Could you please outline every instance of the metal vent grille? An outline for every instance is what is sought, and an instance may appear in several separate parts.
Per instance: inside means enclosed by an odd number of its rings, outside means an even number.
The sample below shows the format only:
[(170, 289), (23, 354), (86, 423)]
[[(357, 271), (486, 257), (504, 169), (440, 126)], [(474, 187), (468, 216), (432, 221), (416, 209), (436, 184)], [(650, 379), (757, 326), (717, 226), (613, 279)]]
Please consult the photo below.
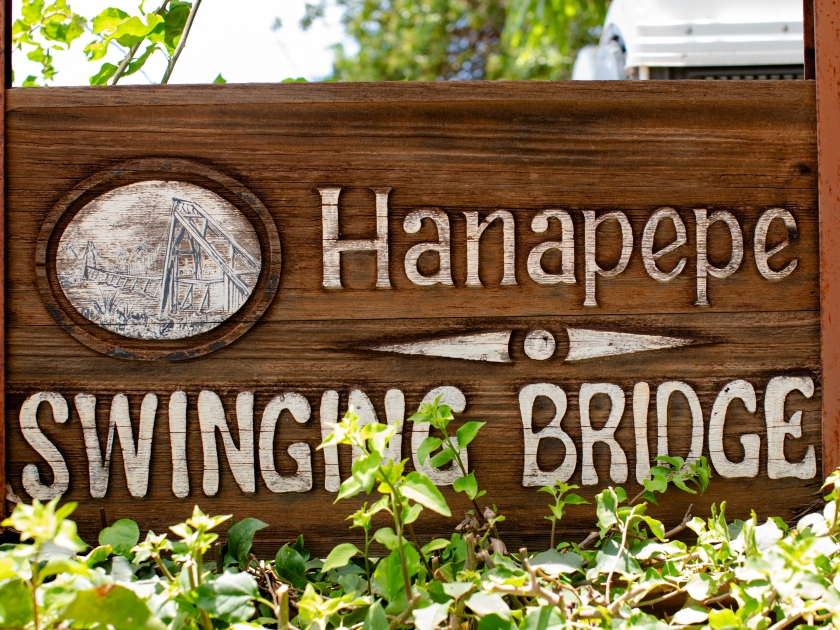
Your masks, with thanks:
[(804, 65), (785, 65), (783, 66), (746, 66), (714, 67), (650, 68), (650, 79), (682, 80), (804, 80)]

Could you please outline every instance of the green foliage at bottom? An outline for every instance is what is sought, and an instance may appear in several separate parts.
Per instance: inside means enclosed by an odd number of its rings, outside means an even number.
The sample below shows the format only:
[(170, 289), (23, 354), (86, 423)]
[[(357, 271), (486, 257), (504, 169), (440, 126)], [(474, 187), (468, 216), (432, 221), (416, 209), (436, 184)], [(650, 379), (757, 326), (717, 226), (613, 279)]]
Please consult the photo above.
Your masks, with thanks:
[[(675, 457), (659, 458), (643, 491), (631, 498), (622, 487), (607, 488), (595, 496), (596, 530), (583, 541), (562, 541), (546, 550), (506, 549), (503, 517), (493, 505), (477, 503), (486, 493), (464, 462), (466, 445), (479, 437), (480, 423), (465, 424), (451, 436), (452, 411), (439, 401), (424, 406), (409, 420), (430, 423), (434, 432), (420, 450), (432, 465), (455, 464), (469, 481), (457, 487), (473, 504), (449, 539), (424, 540), (412, 527), (423, 510), (449, 517), (450, 509), (439, 489), (421, 472), (404, 472), (406, 461), (395, 462), (383, 456), (396, 428), (375, 423), (362, 425), (351, 411), (323, 443), (352, 445), (358, 454), (350, 476), (341, 486), (338, 501), (360, 495), (379, 495), (348, 518), (364, 532), (365, 546), (341, 543), (323, 560), (311, 557), (302, 537), (282, 546), (273, 559), (261, 560), (252, 551), (254, 538), (267, 524), (250, 518), (231, 525), (223, 546), (216, 531), (229, 517), (207, 516), (196, 507), (191, 518), (161, 535), (149, 532), (141, 543), (137, 524), (122, 519), (100, 533), (100, 546), (90, 549), (80, 540), (70, 516), (74, 503), (20, 504), (2, 524), (19, 532), (21, 543), (0, 545), (0, 628), (48, 629), (95, 628), (121, 630), (277, 628), (283, 630), (394, 630), (413, 627), (419, 630), (549, 630), (592, 628), (690, 628), (772, 630), (840, 627), (840, 470), (825, 480), (825, 506), (788, 527), (780, 518), (726, 520), (724, 502), (704, 519), (688, 515), (679, 523), (665, 524), (646, 512), (664, 492), (704, 492), (711, 480), (705, 458), (689, 463)], [(553, 497), (547, 508), (553, 538), (566, 512), (586, 502), (560, 480), (540, 490)], [(372, 542), (378, 543), (378, 558), (370, 554)], [(210, 554), (220, 562), (204, 562)]]

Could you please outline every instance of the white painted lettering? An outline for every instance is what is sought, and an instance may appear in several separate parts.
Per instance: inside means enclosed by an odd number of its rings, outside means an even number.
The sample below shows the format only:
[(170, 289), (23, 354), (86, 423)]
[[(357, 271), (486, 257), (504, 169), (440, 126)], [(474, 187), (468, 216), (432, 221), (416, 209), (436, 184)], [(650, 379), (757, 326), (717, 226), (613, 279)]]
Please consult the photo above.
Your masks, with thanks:
[(789, 477), (804, 479), (814, 478), (817, 473), (815, 450), (814, 445), (809, 445), (804, 458), (798, 463), (788, 462), (783, 451), (786, 434), (797, 440), (802, 437), (802, 411), (796, 411), (786, 422), (785, 417), (785, 402), (789, 392), (798, 391), (809, 399), (814, 393), (813, 379), (806, 377), (775, 377), (769, 381), (765, 395), (765, 419), (767, 428), (768, 450), (768, 459), (767, 470), (769, 479), (777, 479)]
[[(322, 395), (319, 414), (322, 442), (334, 431), (334, 426), (338, 421), (338, 414), (339, 396), (336, 390), (328, 390)], [(322, 448), (325, 461), (325, 489), (330, 492), (338, 492), (341, 482), (337, 445), (331, 444)]]
[(388, 196), (391, 188), (372, 189), (376, 197), (376, 239), (340, 239), (339, 228), (338, 201), (341, 188), (319, 188), (322, 200), (323, 258), (323, 286), (327, 288), (342, 288), (341, 275), (341, 253), (349, 251), (372, 251), (376, 252), (377, 270), (376, 288), (387, 288), (391, 286), (389, 276), (388, 225)]
[[(686, 258), (682, 258), (670, 272), (664, 272), (657, 266), (657, 260), (683, 246), (687, 242), (685, 225), (678, 213), (672, 208), (665, 207), (658, 210), (650, 217), (644, 229), (641, 248), (642, 257), (645, 268), (650, 277), (660, 282), (669, 282), (678, 276), (686, 266)], [(653, 251), (654, 238), (659, 224), (664, 219), (670, 219), (674, 226), (676, 234), (675, 240), (656, 252)]]
[[(438, 242), (426, 242), (415, 245), (408, 250), (405, 257), (405, 270), (407, 277), (417, 286), (431, 286), (437, 284), (448, 286), (453, 286), (451, 267), (451, 241), (449, 220), (447, 214), (441, 210), (430, 208), (410, 212), (404, 219), (404, 230), (408, 233), (414, 234), (420, 230), (423, 219), (427, 218), (432, 220), (436, 227), (438, 235)], [(439, 268), (436, 274), (427, 277), (421, 274), (418, 267), (419, 257), (426, 252), (433, 252), (437, 254), (439, 262)]]
[[(540, 285), (551, 285), (559, 283), (575, 284), (574, 265), (574, 229), (572, 220), (568, 212), (558, 209), (551, 209), (540, 212), (532, 219), (531, 228), (535, 233), (542, 233), (547, 231), (550, 218), (558, 219), (561, 227), (561, 241), (550, 241), (541, 243), (533, 248), (530, 252), (527, 261), (527, 267), (530, 277)], [(552, 249), (560, 252), (561, 260), (561, 269), (559, 274), (553, 274), (545, 272), (542, 266), (542, 258), (545, 253)]]
[[(769, 259), (778, 253), (798, 237), (796, 222), (791, 213), (781, 208), (773, 208), (765, 212), (760, 218), (755, 229), (754, 248), (756, 265), (763, 278), (773, 281), (779, 281), (792, 273), (798, 264), (798, 259), (794, 259), (779, 271), (772, 270), (769, 265)], [(767, 233), (772, 222), (777, 219), (782, 220), (787, 230), (788, 238), (768, 252), (766, 248)]]
[[(585, 275), (585, 297), (584, 306), (597, 306), (595, 282), (596, 274), (605, 277), (613, 277), (618, 275), (626, 269), (632, 252), (633, 242), (633, 234), (629, 220), (623, 212), (617, 211), (607, 213), (597, 218), (595, 211), (583, 211), (585, 221), (584, 240)], [(599, 267), (596, 260), (596, 236), (598, 225), (609, 220), (614, 220), (619, 223), (622, 233), (622, 248), (619, 260), (613, 269), (606, 270)]]
[(275, 493), (306, 492), (312, 489), (313, 482), (310, 446), (304, 442), (297, 442), (290, 445), (286, 451), (297, 463), (297, 471), (295, 475), (288, 477), (281, 476), (276, 469), (274, 455), (274, 444), (278, 421), (282, 412), (287, 409), (298, 424), (305, 424), (311, 417), (311, 407), (306, 398), (296, 393), (287, 393), (273, 398), (265, 408), (260, 426), (259, 443), (259, 454), (260, 468), (264, 482), (270, 491)]
[(693, 388), (686, 383), (678, 381), (670, 381), (661, 384), (657, 389), (657, 415), (658, 431), (657, 456), (670, 456), (668, 441), (668, 407), (671, 396), (677, 392), (683, 395), (688, 401), (692, 422), (691, 440), (688, 455), (684, 458), (686, 463), (693, 463), (699, 459), (703, 452), (704, 422), (703, 414), (699, 399)]
[(633, 408), (636, 454), (636, 482), (641, 485), (643, 481), (650, 478), (650, 460), (648, 440), (648, 420), (650, 397), (650, 388), (648, 383), (644, 382), (635, 383), (633, 394)]
[[(700, 306), (709, 306), (707, 291), (707, 275), (720, 279), (729, 278), (739, 267), (743, 258), (743, 238), (741, 229), (736, 219), (731, 213), (724, 211), (717, 211), (708, 216), (705, 209), (694, 210), (696, 218), (697, 294), (695, 305)], [(731, 254), (729, 262), (723, 267), (719, 268), (711, 265), (708, 259), (708, 231), (711, 225), (719, 221), (725, 223), (730, 231), (731, 241)]]
[[(524, 487), (538, 487), (552, 484), (557, 480), (564, 482), (571, 478), (576, 466), (576, 448), (570, 436), (562, 430), (561, 423), (567, 408), (567, 400), (565, 392), (558, 386), (545, 383), (526, 385), (519, 393), (519, 402), (524, 440), (524, 466), (522, 483)], [(544, 471), (539, 468), (537, 458), (540, 441), (547, 438), (559, 439), (563, 443), (565, 451), (563, 462), (553, 471)], [(540, 431), (534, 432), (532, 426), (534, 401), (541, 396), (547, 397), (554, 404), (555, 414), (549, 424)]]
[(23, 437), (29, 444), (47, 463), (52, 471), (53, 482), (50, 486), (41, 483), (39, 471), (35, 464), (28, 464), (23, 468), (22, 481), (24, 489), (31, 498), (43, 501), (48, 501), (66, 492), (70, 483), (69, 471), (62, 455), (53, 443), (42, 433), (37, 420), (37, 409), (43, 401), (51, 406), (54, 421), (59, 424), (64, 424), (69, 417), (67, 402), (58, 392), (39, 392), (24, 400), (19, 416), (19, 421)]
[(130, 417), (128, 399), (124, 394), (116, 394), (112, 400), (105, 453), (103, 460), (97, 429), (95, 412), (96, 397), (86, 394), (80, 394), (75, 397), (76, 409), (80, 416), (88, 461), (90, 493), (93, 498), (101, 498), (106, 496), (109, 484), (111, 455), (113, 450), (115, 428), (119, 439), (129, 493), (135, 497), (143, 497), (147, 493), (153, 433), (158, 400), (155, 394), (147, 393), (141, 404), (140, 423), (136, 447)]
[(241, 392), (236, 398), (236, 414), (239, 433), (239, 448), (236, 447), (231, 436), (222, 402), (218, 395), (206, 390), (199, 393), (198, 404), (198, 413), (204, 457), (204, 467), (203, 490), (207, 496), (213, 496), (218, 492), (219, 480), (219, 465), (215, 432), (217, 428), (221, 435), (225, 453), (235, 480), (244, 493), (255, 493), (254, 449), (253, 430), (253, 407), (254, 395), (250, 392)]
[(187, 407), (187, 394), (182, 391), (176, 391), (171, 395), (169, 403), (169, 427), (173, 473), (172, 474), (172, 490), (175, 497), (183, 498), (189, 495), (190, 489), (187, 461), (186, 442)]
[[(606, 443), (610, 451), (610, 478), (617, 483), (623, 483), (627, 481), (628, 473), (626, 455), (616, 439), (614, 434), (623, 415), (625, 406), (625, 394), (619, 386), (607, 383), (600, 383), (596, 384), (584, 383), (580, 387), (579, 400), (583, 450), (582, 481), (583, 485), (594, 485), (598, 483), (598, 476), (594, 465), (593, 448), (595, 443), (600, 442)], [(594, 429), (591, 424), (590, 415), (590, 406), (592, 398), (598, 394), (605, 394), (610, 397), (611, 407), (607, 421), (601, 429)]]
[(516, 285), (515, 268), (515, 224), (512, 214), (505, 210), (497, 210), (486, 217), (484, 221), (479, 222), (479, 213), (475, 211), (464, 212), (466, 219), (467, 261), (467, 275), (466, 286), (473, 287), (479, 287), (483, 286), (479, 276), (479, 252), (480, 238), (489, 225), (499, 218), (503, 223), (503, 277), (500, 285)]
[(724, 478), (757, 477), (759, 464), (760, 437), (755, 434), (745, 434), (740, 436), (740, 441), (744, 450), (744, 459), (738, 463), (730, 461), (724, 452), (723, 439), (724, 426), (729, 405), (734, 399), (740, 399), (744, 404), (748, 412), (752, 413), (756, 412), (756, 397), (754, 387), (745, 380), (736, 380), (727, 384), (719, 394), (713, 406), (709, 427), (709, 449), (712, 462), (716, 470)]

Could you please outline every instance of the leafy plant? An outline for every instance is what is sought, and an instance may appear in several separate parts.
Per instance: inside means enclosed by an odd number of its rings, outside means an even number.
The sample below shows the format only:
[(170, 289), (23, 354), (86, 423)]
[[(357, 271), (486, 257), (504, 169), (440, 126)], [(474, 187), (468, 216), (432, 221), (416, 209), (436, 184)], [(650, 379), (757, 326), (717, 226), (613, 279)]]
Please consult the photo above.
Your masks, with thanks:
[[(350, 81), (405, 80), (545, 79), (570, 78), (575, 53), (584, 45), (597, 42), (605, 18), (608, 1), (601, 0), (457, 0), (336, 0), (347, 36), (356, 41), (357, 50), (349, 51), (341, 44), (335, 45), (332, 79)], [(305, 29), (325, 17), (328, 0), (312, 0), (300, 25)]]
[[(536, 554), (524, 548), (512, 554), (491, 531), (501, 520), (487, 507), (479, 524), (478, 483), (464, 464), (463, 450), (480, 433), (480, 423), (466, 423), (450, 437), (451, 410), (438, 400), (422, 407), (412, 420), (429, 423), (443, 436), (424, 442), (424, 459), (438, 466), (454, 461), (471, 481), (459, 490), (476, 502), (449, 539), (434, 539), (421, 546), (411, 527), (423, 509), (450, 517), (444, 496), (422, 472), (405, 472), (406, 461), (394, 462), (383, 455), (395, 428), (375, 423), (360, 425), (357, 415), (349, 412), (323, 443), (353, 445), (358, 453), (349, 478), (341, 485), (339, 500), (376, 491), (380, 498), (351, 515), (352, 525), (365, 531), (364, 550), (348, 542), (337, 545), (324, 560), (311, 557), (302, 537), (283, 545), (272, 560), (261, 560), (252, 552), (254, 537), (267, 524), (248, 518), (230, 526), (225, 545), (220, 544), (216, 530), (229, 518), (206, 516), (196, 507), (191, 518), (161, 536), (151, 532), (138, 545), (139, 531), (133, 521), (121, 520), (100, 532), (100, 546), (88, 551), (69, 518), (75, 504), (20, 504), (3, 524), (20, 532), (21, 544), (0, 546), (0, 626), (37, 630), (83, 628), (202, 630), (277, 628), (284, 630), (395, 630), (414, 627), (418, 630), (524, 630), (670, 628), (777, 630), (840, 627), (840, 469), (826, 479), (826, 505), (790, 527), (779, 518), (726, 521), (724, 502), (705, 520), (687, 515), (671, 529), (647, 512), (650, 505), (668, 491), (703, 492), (709, 484), (709, 466), (703, 457), (688, 465), (680, 458), (657, 458), (644, 488), (631, 499), (622, 487), (609, 487), (594, 495), (597, 529), (580, 542), (564, 541)], [(553, 533), (569, 506), (585, 503), (573, 485), (558, 481), (540, 490), (553, 496), (549, 517)], [(388, 550), (382, 558), (369, 556), (373, 541)], [(388, 525), (374, 528), (377, 519), (387, 519)], [(217, 561), (204, 562), (212, 548)]]
[(550, 505), (551, 514), (544, 517), (552, 523), (550, 543), (550, 547), (554, 548), (556, 524), (562, 517), (564, 509), (566, 505), (578, 505), (587, 503), (588, 502), (577, 494), (566, 494), (569, 490), (578, 489), (579, 487), (575, 485), (569, 485), (557, 479), (553, 485), (541, 487), (538, 491), (551, 494), (555, 501), (554, 505)]
[[(83, 49), (89, 61), (102, 61), (111, 49), (117, 49), (123, 59), (117, 64), (106, 61), (90, 79), (90, 85), (117, 84), (121, 78), (141, 71), (150, 57), (159, 51), (167, 59), (167, 66), (159, 83), (167, 84), (185, 44), (194, 19), (202, 0), (163, 0), (159, 7), (148, 14), (144, 9), (145, 0), (140, 1), (137, 15), (132, 15), (118, 8), (108, 7), (91, 20), (73, 12), (67, 0), (56, 0), (49, 5), (43, 0), (23, 0), (22, 15), (13, 25), (12, 44), (15, 49), (26, 53), (29, 59), (41, 64), (41, 78), (45, 83), (55, 78), (52, 50), (68, 50), (72, 42), (88, 32), (95, 37)], [(24, 87), (37, 86), (39, 77), (32, 75), (23, 82)], [(221, 73), (214, 82), (224, 83)]]
[[(54, 50), (67, 50), (73, 41), (81, 37), (85, 30), (87, 23), (86, 19), (72, 12), (66, 0), (57, 0), (48, 4), (43, 0), (23, 0), (21, 8), (21, 18), (14, 21), (12, 29), (12, 45), (15, 50), (25, 52), (28, 59), (41, 65), (41, 76), (44, 81), (51, 81), (57, 72), (52, 63)], [(37, 86), (38, 77), (30, 75), (23, 82), (23, 86)]]

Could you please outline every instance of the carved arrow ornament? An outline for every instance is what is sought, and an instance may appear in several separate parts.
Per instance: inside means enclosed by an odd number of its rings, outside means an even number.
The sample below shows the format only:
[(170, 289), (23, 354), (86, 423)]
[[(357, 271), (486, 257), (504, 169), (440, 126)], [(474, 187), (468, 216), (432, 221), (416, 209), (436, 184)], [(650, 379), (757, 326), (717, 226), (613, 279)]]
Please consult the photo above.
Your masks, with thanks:
[[(373, 349), (378, 351), (412, 355), (432, 356), (499, 363), (510, 363), (509, 347), (512, 330), (474, 334), (440, 338), (408, 343), (381, 346)], [(569, 347), (565, 361), (575, 361), (600, 357), (612, 356), (691, 345), (697, 342), (692, 340), (658, 335), (646, 335), (575, 328), (567, 328)], [(530, 359), (545, 360), (551, 358), (555, 351), (556, 345), (554, 336), (546, 330), (534, 330), (529, 333), (524, 342), (524, 352)]]

